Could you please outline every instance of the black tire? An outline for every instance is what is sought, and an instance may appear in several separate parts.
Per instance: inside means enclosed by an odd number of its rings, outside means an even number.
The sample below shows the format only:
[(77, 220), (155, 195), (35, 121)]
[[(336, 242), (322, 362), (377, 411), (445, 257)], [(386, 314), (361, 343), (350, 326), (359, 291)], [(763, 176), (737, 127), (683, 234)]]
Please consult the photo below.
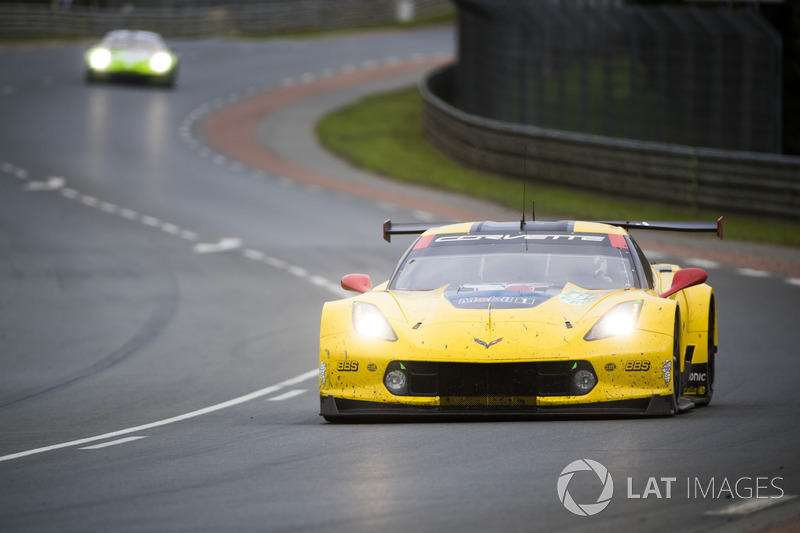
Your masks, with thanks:
[(671, 399), (673, 406), (673, 414), (678, 414), (679, 408), (681, 391), (680, 366), (680, 317), (678, 313), (676, 313), (674, 328), (672, 362), (671, 379), (673, 386), (673, 391)]
[(717, 348), (714, 341), (714, 333), (716, 325), (716, 313), (714, 300), (712, 300), (709, 307), (708, 338), (707, 344), (708, 352), (708, 356), (706, 382), (706, 392), (704, 396), (697, 405), (708, 405), (713, 397), (715, 376), (715, 358)]

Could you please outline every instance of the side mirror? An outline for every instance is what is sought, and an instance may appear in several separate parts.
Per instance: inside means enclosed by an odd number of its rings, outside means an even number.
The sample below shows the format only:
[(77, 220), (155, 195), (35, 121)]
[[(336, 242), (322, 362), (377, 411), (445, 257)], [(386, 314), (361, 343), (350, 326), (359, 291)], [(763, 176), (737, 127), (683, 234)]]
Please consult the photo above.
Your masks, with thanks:
[(704, 283), (707, 279), (707, 274), (703, 269), (697, 268), (686, 268), (677, 271), (673, 278), (672, 284), (669, 290), (659, 295), (661, 298), (666, 298), (684, 289)]
[(346, 290), (355, 291), (361, 293), (365, 293), (371, 290), (371, 280), (369, 275), (356, 273), (345, 275), (341, 280), (341, 287)]

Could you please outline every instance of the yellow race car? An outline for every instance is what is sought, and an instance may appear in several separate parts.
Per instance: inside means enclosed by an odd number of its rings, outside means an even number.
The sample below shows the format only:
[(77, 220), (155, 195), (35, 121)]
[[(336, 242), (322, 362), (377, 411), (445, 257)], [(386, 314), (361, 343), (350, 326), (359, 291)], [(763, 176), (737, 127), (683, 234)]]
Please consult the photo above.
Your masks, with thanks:
[(667, 264), (651, 264), (627, 231), (630, 227), (682, 231), (715, 231), (722, 237), (722, 218), (714, 222), (624, 222), (534, 221), (510, 223), (482, 222), (442, 225), (384, 223), (384, 238), (400, 234), (419, 234), (387, 281), (373, 288), (368, 275), (350, 274), (341, 279), (343, 288), (360, 293), (351, 298), (325, 303), (321, 317), (319, 374), (320, 414), (328, 421), (376, 416), (429, 415), (520, 415), (621, 414), (672, 415), (684, 409), (709, 403), (713, 395), (717, 330), (714, 293), (703, 270)]

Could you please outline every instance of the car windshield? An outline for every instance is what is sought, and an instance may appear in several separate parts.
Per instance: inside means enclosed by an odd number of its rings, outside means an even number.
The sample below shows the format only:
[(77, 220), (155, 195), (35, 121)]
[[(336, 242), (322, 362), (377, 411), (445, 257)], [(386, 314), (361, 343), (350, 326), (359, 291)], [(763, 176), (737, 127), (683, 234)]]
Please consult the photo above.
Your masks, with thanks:
[(432, 290), (447, 286), (451, 289), (475, 290), (482, 286), (496, 285), (515, 286), (544, 289), (548, 287), (560, 288), (569, 283), (588, 290), (613, 290), (634, 287), (637, 279), (629, 250), (607, 246), (571, 244), (545, 245), (541, 244), (530, 245), (510, 244), (474, 244), (433, 247), (411, 251), (396, 271), (391, 284), (392, 289), (415, 291)]
[(164, 47), (157, 42), (152, 40), (124, 37), (120, 38), (112, 37), (104, 40), (102, 44), (103, 47), (114, 50), (130, 50), (154, 52), (162, 49)]

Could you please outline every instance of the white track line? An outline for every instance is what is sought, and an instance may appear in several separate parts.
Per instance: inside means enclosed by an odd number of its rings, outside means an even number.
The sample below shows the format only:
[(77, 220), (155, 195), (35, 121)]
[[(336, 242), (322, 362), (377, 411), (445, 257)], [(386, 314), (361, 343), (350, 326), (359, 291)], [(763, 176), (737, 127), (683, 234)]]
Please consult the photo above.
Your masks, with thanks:
[(7, 461), (24, 457), (60, 449), (77, 446), (89, 443), (144, 431), (152, 428), (164, 426), (238, 405), (264, 396), (285, 388), (319, 376), (319, 369), (315, 368), (313, 370), (271, 386), (261, 389), (243, 396), (191, 412), (165, 419), (92, 437), (85, 438), (11, 454), (0, 457), (0, 462)]
[[(61, 189), (61, 194), (66, 198), (79, 201), (84, 205), (98, 209), (106, 213), (116, 215), (131, 221), (137, 221), (146, 226), (159, 229), (169, 234), (194, 242), (199, 240), (198, 234), (184, 229), (176, 225), (152, 216), (141, 214), (133, 210), (84, 194), (72, 189), (64, 187), (65, 179), (58, 177), (51, 177), (48, 182), (36, 182), (40, 190), (52, 190)], [(305, 268), (295, 265), (291, 265), (281, 260), (270, 257), (261, 251), (245, 248), (240, 253), (246, 258), (263, 262), (272, 267), (284, 270), (290, 274), (300, 278), (308, 280), (311, 284), (325, 289), (339, 297), (348, 296), (335, 284), (331, 283), (324, 277), (312, 274)], [(229, 237), (220, 239), (217, 243), (198, 243), (194, 245), (193, 252), (200, 254), (223, 252), (242, 248), (243, 242), (238, 238)], [(14, 166), (7, 163), (2, 163), (3, 168), (7, 167), (13, 170)], [(25, 185), (29, 186), (34, 182), (30, 182)]]
[(117, 445), (142, 439), (147, 438), (146, 436), (133, 436), (124, 438), (95, 445), (79, 448), (85, 450), (94, 450)]
[(287, 392), (281, 395), (274, 397), (268, 399), (268, 401), (280, 401), (288, 399), (299, 395), (307, 392), (307, 389), (296, 389)]
[(697, 258), (689, 258), (685, 260), (685, 263), (692, 266), (701, 268), (706, 269), (712, 269), (719, 268), (720, 264), (717, 262), (709, 260)]
[(749, 268), (742, 268), (737, 270), (737, 273), (744, 276), (759, 278), (765, 278), (771, 276), (771, 273), (766, 271), (753, 269)]
[(719, 510), (706, 512), (705, 515), (722, 516), (741, 516), (748, 515), (784, 502), (797, 497), (794, 495), (785, 495), (780, 498), (753, 498), (738, 502)]

